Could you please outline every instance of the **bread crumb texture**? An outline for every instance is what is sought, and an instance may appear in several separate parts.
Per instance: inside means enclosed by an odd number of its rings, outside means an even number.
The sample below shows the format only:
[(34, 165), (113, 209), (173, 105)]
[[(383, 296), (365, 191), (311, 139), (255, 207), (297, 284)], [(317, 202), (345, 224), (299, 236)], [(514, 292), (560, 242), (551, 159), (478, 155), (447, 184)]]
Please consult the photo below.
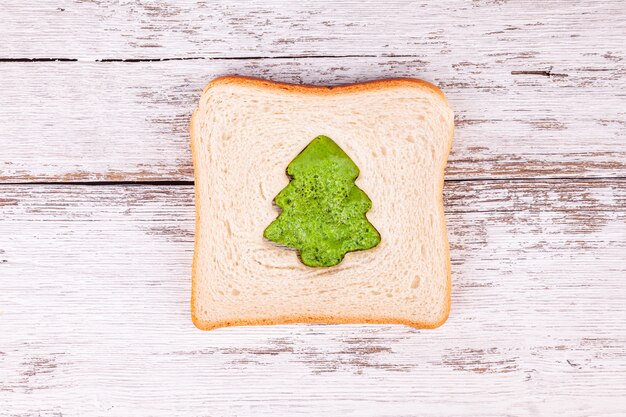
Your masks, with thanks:
[[(213, 81), (205, 89), (190, 124), (195, 181), (196, 223), (191, 307), (193, 323), (201, 329), (238, 325), (308, 322), (321, 323), (400, 323), (422, 328), (437, 328), (448, 318), (450, 299), (450, 262), (442, 199), (443, 175), (452, 140), (453, 113), (441, 91), (426, 82), (410, 79), (385, 80), (332, 88), (289, 85), (241, 77), (224, 77)], [(373, 249), (347, 253), (341, 264), (326, 268), (312, 268), (300, 263), (297, 253), (264, 238), (263, 231), (278, 215), (272, 200), (290, 182), (285, 173), (286, 165), (317, 135), (329, 136), (349, 155), (361, 171), (355, 183), (373, 201), (367, 217), (380, 233), (382, 241)]]

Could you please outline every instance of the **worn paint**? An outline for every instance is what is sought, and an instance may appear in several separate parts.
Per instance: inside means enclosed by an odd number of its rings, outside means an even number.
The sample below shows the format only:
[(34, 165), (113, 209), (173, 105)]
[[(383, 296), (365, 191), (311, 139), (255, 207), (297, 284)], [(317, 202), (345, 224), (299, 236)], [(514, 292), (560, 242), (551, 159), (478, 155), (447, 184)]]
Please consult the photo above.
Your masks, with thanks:
[[(29, 416), (318, 415), (390, 416), (565, 415), (574, 417), (621, 415), (626, 407), (625, 269), (626, 235), (626, 153), (624, 99), (626, 21), (622, 2), (551, 2), (492, 0), (415, 3), (251, 1), (236, 5), (223, 1), (148, 2), (60, 1), (48, 7), (10, 0), (0, 10), (0, 149), (0, 414)], [(191, 161), (188, 146), (188, 118), (204, 85), (213, 77), (235, 73), (289, 82), (333, 85), (390, 77), (419, 77), (441, 85), (456, 112), (456, 132), (444, 192), (453, 271), (452, 312), (446, 325), (432, 332), (397, 326), (339, 326), (305, 325), (230, 328), (204, 333), (193, 328), (188, 311), (194, 216)], [(393, 149), (375, 149), (378, 155)]]
[[(0, 140), (5, 156), (0, 163), (0, 182), (132, 181), (192, 180), (192, 171), (188, 140), (188, 119), (203, 86), (214, 77), (234, 73), (290, 82), (332, 85), (391, 77), (418, 77), (437, 83), (446, 93), (457, 115), (455, 142), (447, 173), (449, 179), (556, 177), (609, 177), (626, 175), (623, 99), (618, 93), (626, 78), (623, 9), (620, 1), (571, 3), (537, 2), (479, 2), (480, 6), (459, 1), (407, 5), (403, 2), (386, 2), (382, 10), (373, 3), (294, 6), (290, 1), (270, 6), (266, 2), (252, 1), (238, 7), (190, 1), (184, 4), (162, 1), (156, 7), (137, 3), (67, 2), (62, 9), (33, 7), (15, 1), (3, 6), (4, 23), (0, 29), (0, 75), (0, 119), (4, 120)], [(72, 152), (66, 152), (65, 144), (73, 143)], [(38, 22), (30, 33), (28, 22)], [(66, 54), (64, 61), (50, 60)], [(127, 148), (138, 150), (129, 156)]]
[(449, 321), (438, 330), (426, 331), (400, 326), (339, 326), (321, 325), (246, 327), (198, 332), (190, 322), (188, 297), (194, 221), (193, 186), (123, 185), (93, 186), (59, 185), (2, 185), (3, 198), (18, 202), (0, 207), (0, 249), (7, 262), (0, 264), (0, 335), (0, 398), (6, 398), (13, 414), (31, 414), (56, 408), (65, 415), (119, 415), (138, 408), (151, 415), (194, 414), (209, 408), (219, 415), (264, 413), (264, 403), (277, 413), (350, 407), (353, 415), (412, 415), (416, 401), (433, 416), (468, 415), (486, 407), (495, 414), (532, 415), (564, 408), (572, 416), (615, 414), (622, 410), (626, 391), (622, 376), (626, 370), (625, 307), (623, 254), (626, 250), (626, 182), (622, 180), (567, 180), (447, 181), (444, 192), (453, 271), (452, 311)]
[[(591, 72), (574, 65), (566, 82), (557, 82), (545, 77), (531, 77), (523, 83), (520, 77), (502, 73), (500, 64), (491, 63), (488, 68), (459, 67), (450, 73), (450, 61), (433, 62), (423, 71), (412, 70), (412, 58), (322, 58), (313, 60), (285, 59), (215, 61), (209, 65), (201, 61), (121, 63), (38, 63), (34, 64), (6, 63), (1, 65), (0, 89), (5, 92), (0, 98), (0, 116), (4, 123), (0, 139), (6, 156), (0, 163), (0, 182), (151, 181), (192, 180), (192, 167), (189, 146), (188, 121), (203, 86), (214, 77), (230, 73), (265, 77), (281, 81), (327, 84), (348, 83), (388, 77), (423, 77), (442, 86), (456, 114), (455, 140), (446, 175), (450, 179), (554, 177), (624, 176), (626, 172), (626, 142), (624, 132), (623, 98), (614, 94), (626, 80), (622, 64), (615, 62), (609, 72)], [(331, 69), (349, 60), (350, 71)], [(41, 105), (43, 97), (54, 97), (54, 105)], [(73, 143), (72, 152), (64, 151), (66, 143)], [(138, 150), (129, 155), (127, 148)]]

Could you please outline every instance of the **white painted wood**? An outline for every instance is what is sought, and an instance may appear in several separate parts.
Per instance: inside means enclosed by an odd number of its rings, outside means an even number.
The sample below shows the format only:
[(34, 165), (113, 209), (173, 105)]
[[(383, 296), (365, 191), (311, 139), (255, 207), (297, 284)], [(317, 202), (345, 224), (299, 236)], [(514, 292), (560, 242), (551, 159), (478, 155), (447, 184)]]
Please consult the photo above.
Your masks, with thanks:
[(241, 74), (297, 83), (338, 84), (390, 77), (415, 77), (427, 79), (441, 85), (455, 110), (457, 120), (453, 150), (447, 170), (447, 179), (533, 177), (593, 177), (626, 176), (626, 96), (621, 92), (626, 84), (626, 69), (620, 61), (604, 71), (590, 71), (574, 66), (564, 66), (553, 70), (565, 76), (512, 75), (511, 71), (523, 66), (520, 59), (494, 56), (485, 61), (456, 62), (447, 60), (424, 61), (414, 58), (342, 58), (180, 61), (128, 63), (0, 63), (0, 150), (0, 182), (56, 181), (192, 180), (192, 171), (188, 132), (188, 120), (204, 85), (214, 77), (227, 74)]
[(626, 181), (555, 180), (551, 181), (475, 181), (447, 182), (444, 194), (453, 264), (453, 302), (450, 320), (436, 331), (420, 331), (400, 326), (286, 326), (233, 328), (201, 333), (192, 326), (189, 315), (189, 295), (194, 216), (192, 187), (150, 186), (0, 186), (0, 415), (85, 416), (236, 416), (323, 415), (362, 416), (593, 416), (621, 416), (626, 408), (626, 292), (624, 286), (626, 275)]
[[(0, 7), (0, 183), (0, 267), (0, 416), (236, 416), (329, 415), (354, 416), (623, 416), (626, 412), (626, 181), (618, 179), (590, 180), (584, 177), (624, 177), (626, 172), (626, 97), (623, 92), (626, 74), (626, 12), (622, 1), (505, 1), (388, 2), (194, 1), (4, 1)], [(399, 326), (286, 326), (235, 328), (200, 333), (189, 319), (189, 294), (194, 215), (191, 186), (129, 186), (7, 185), (11, 182), (192, 180), (186, 121), (204, 84), (216, 76), (234, 73), (300, 83), (334, 84), (397, 76), (420, 77), (440, 84), (457, 112), (457, 128), (447, 178), (455, 180), (494, 178), (502, 180), (446, 182), (445, 199), (453, 264), (453, 304), (450, 320), (438, 330), (420, 331)], [(156, 59), (191, 58), (198, 60), (152, 62), (95, 62), (104, 59)], [(68, 58), (76, 62), (20, 62), (20, 58)], [(528, 178), (566, 177), (582, 179), (532, 181)]]
[(144, 1), (78, 1), (64, 0), (46, 1), (4, 0), (0, 12), (0, 57), (63, 57), (89, 60), (107, 58), (217, 57), (320, 55), (367, 55), (396, 54), (422, 56), (426, 61), (469, 62), (480, 64), (491, 61), (493, 57), (513, 63), (541, 64), (548, 65), (571, 62), (603, 63), (610, 65), (624, 57), (624, 34), (626, 30), (623, 0), (590, 1), (544, 1), (456, 0), (436, 2), (395, 0), (379, 1), (334, 1), (296, 2), (288, 0), (206, 1), (174, 0)]

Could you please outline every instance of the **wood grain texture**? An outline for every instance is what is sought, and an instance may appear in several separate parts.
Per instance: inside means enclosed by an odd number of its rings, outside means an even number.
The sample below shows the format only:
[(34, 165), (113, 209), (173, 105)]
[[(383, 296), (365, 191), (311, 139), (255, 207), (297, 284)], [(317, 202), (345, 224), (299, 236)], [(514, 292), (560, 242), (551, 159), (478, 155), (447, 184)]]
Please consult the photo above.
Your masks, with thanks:
[(246, 2), (173, 0), (144, 1), (60, 0), (45, 3), (4, 0), (2, 9), (3, 23), (0, 27), (0, 58), (37, 58), (60, 57), (89, 60), (98, 59), (145, 59), (209, 57), (242, 57), (378, 55), (411, 55), (434, 61), (484, 63), (495, 57), (517, 60), (522, 63), (547, 66), (566, 62), (611, 64), (625, 57), (623, 37), (626, 30), (623, 2), (619, 0), (562, 2), (558, 1), (457, 0), (438, 2), (392, 0), (383, 2), (336, 1), (296, 2), (285, 0), (251, 0)]
[[(44, 2), (3, 0), (0, 11), (0, 416), (271, 416), (294, 415), (390, 416), (622, 416), (626, 414), (626, 155), (626, 12), (623, 1), (452, 0), (443, 2), (227, 1), (151, 1), (57, 0)], [(190, 269), (193, 246), (193, 191), (190, 185), (17, 185), (30, 182), (137, 181), (191, 181), (187, 121), (204, 84), (216, 76), (235, 73), (297, 83), (336, 84), (399, 76), (423, 78), (441, 85), (456, 112), (456, 134), (444, 192), (453, 268), (452, 310), (449, 321), (436, 331), (421, 331), (400, 326), (335, 326), (307, 325), (229, 328), (206, 333), (194, 329), (189, 316)]]
[(453, 267), (453, 304), (449, 322), (435, 331), (422, 331), (400, 326), (332, 326), (308, 325), (233, 328), (201, 333), (193, 327), (188, 313), (194, 215), (192, 186), (0, 186), (0, 415), (89, 416), (260, 415), (431, 416), (527, 416), (563, 414), (569, 416), (620, 416), (626, 408), (626, 294), (623, 290), (626, 273), (626, 180), (512, 181), (447, 182), (444, 193)]
[[(251, 1), (243, 3), (190, 1), (126, 2), (86, 1), (60, 1), (43, 4), (9, 0), (0, 11), (0, 59), (0, 117), (4, 124), (0, 137), (4, 157), (0, 160), (0, 182), (54, 181), (112, 181), (191, 180), (191, 168), (186, 123), (203, 86), (215, 76), (237, 73), (299, 83), (334, 84), (401, 76), (422, 78), (438, 83), (448, 95), (457, 113), (457, 133), (447, 178), (604, 177), (626, 175), (625, 96), (622, 90), (626, 80), (626, 21), (622, 2), (451, 1), (447, 2), (313, 2), (305, 4), (286, 1)], [(21, 59), (71, 59), (79, 62), (25, 63)], [(107, 62), (126, 60), (175, 60), (164, 62)]]
[(251, 75), (281, 81), (330, 85), (393, 77), (419, 77), (437, 83), (446, 94), (456, 114), (456, 128), (453, 148), (447, 171), (447, 179), (505, 178), (594, 177), (626, 176), (626, 95), (621, 91), (626, 83), (626, 69), (621, 62), (600, 71), (592, 71), (575, 66), (559, 68), (560, 76), (525, 74), (511, 75), (514, 69), (523, 68), (522, 59), (495, 56), (485, 61), (425, 61), (418, 58), (354, 58), (214, 60), (123, 63), (17, 63), (0, 63), (0, 117), (3, 127), (0, 131), (0, 182), (27, 182), (193, 180), (189, 145), (188, 120), (204, 85), (215, 77), (227, 74)]

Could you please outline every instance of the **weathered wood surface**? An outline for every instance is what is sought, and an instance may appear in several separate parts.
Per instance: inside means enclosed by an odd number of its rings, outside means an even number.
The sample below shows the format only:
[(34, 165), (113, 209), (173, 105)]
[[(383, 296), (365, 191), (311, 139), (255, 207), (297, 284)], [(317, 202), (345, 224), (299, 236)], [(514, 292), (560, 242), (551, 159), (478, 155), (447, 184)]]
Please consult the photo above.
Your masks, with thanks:
[[(441, 85), (457, 112), (457, 132), (447, 178), (609, 177), (626, 175), (625, 96), (622, 90), (626, 82), (626, 21), (623, 2), (452, 1), (448, 2), (316, 2), (307, 4), (259, 0), (240, 3), (188, 1), (131, 2), (67, 1), (41, 3), (3, 2), (0, 34), (0, 80), (1, 158), (0, 182), (53, 181), (188, 180), (192, 177), (186, 123), (204, 84), (216, 76), (235, 73), (293, 82), (335, 84), (398, 76), (421, 77)], [(79, 60), (59, 63), (23, 63), (21, 58)], [(189, 59), (193, 61), (143, 62), (93, 62), (125, 60)], [(291, 57), (283, 59), (245, 59)]]
[(0, 132), (0, 182), (53, 181), (192, 180), (192, 171), (188, 132), (188, 120), (204, 85), (215, 76), (234, 73), (264, 77), (282, 81), (327, 84), (348, 83), (387, 77), (423, 77), (435, 82), (443, 88), (456, 112), (456, 129), (453, 149), (446, 175), (448, 179), (486, 178), (597, 177), (626, 176), (626, 96), (622, 90), (626, 82), (626, 68), (621, 62), (601, 71), (589, 71), (574, 67), (558, 69), (568, 76), (512, 75), (512, 70), (519, 68), (518, 59), (493, 56), (487, 61), (470, 61), (456, 64), (452, 61), (427, 62), (416, 58), (357, 58), (228, 60), (121, 63), (0, 63), (0, 118), (2, 125)]
[(248, 0), (244, 2), (172, 0), (144, 1), (59, 0), (47, 2), (4, 0), (2, 6), (2, 24), (0, 28), (0, 58), (41, 58), (60, 57), (74, 59), (149, 59), (203, 57), (242, 57), (378, 55), (387, 54), (420, 56), (429, 61), (488, 63), (495, 57), (544, 70), (557, 63), (597, 64), (601, 62), (607, 65), (624, 58), (624, 34), (626, 30), (623, 1), (557, 1), (457, 0), (437, 2), (392, 0), (388, 1), (339, 2), (332, 0), (308, 2)]
[(401, 326), (321, 326), (317, 325), (233, 328), (201, 333), (193, 327), (189, 315), (190, 264), (193, 246), (193, 188), (189, 186), (134, 186), (2, 185), (0, 194), (0, 414), (34, 416), (222, 415), (467, 416), (516, 415), (621, 416), (626, 408), (626, 293), (623, 286), (626, 275), (626, 180), (555, 180), (547, 181), (447, 181), (444, 194), (453, 265), (452, 315), (444, 326), (434, 331), (420, 331)]
[[(623, 1), (578, 2), (485, 0), (433, 2), (305, 2), (252, 0), (247, 2), (58, 0), (46, 2), (7, 0), (0, 7), (0, 416), (232, 416), (236, 415), (449, 416), (623, 416), (626, 412), (626, 182), (626, 12)], [(216, 76), (235, 73), (297, 83), (336, 84), (399, 76), (424, 78), (440, 85), (457, 111), (455, 141), (446, 178), (445, 202), (453, 265), (453, 302), (450, 320), (437, 331), (420, 331), (400, 326), (284, 326), (223, 329), (207, 333), (196, 330), (189, 319), (190, 264), (193, 247), (193, 191), (190, 185), (27, 185), (32, 182), (133, 181), (191, 181), (187, 120), (204, 84)]]

